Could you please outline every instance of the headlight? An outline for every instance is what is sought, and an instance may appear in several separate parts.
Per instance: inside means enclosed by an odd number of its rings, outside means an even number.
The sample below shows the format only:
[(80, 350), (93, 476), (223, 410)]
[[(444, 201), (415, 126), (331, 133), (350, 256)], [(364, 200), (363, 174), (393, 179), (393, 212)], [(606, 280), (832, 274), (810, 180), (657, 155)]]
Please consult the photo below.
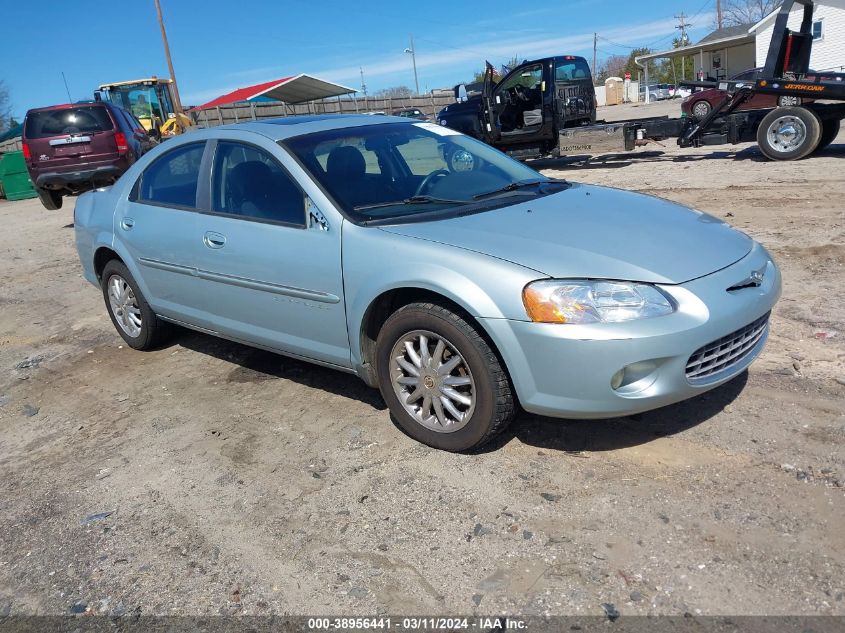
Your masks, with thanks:
[(616, 281), (543, 280), (529, 284), (523, 291), (523, 301), (527, 313), (531, 321), (545, 323), (570, 323), (574, 324), (611, 323), (662, 316), (674, 312), (675, 307), (671, 300), (653, 285)]

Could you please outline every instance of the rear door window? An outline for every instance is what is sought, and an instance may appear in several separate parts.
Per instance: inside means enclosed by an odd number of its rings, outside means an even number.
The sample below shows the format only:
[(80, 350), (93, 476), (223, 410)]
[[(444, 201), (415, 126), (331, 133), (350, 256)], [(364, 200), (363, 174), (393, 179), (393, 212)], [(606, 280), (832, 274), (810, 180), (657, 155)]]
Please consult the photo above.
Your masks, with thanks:
[(151, 204), (191, 208), (195, 208), (200, 169), (205, 146), (204, 142), (184, 145), (169, 152), (157, 159), (146, 169), (141, 178), (137, 200)]
[(51, 110), (31, 112), (26, 117), (25, 138), (35, 139), (74, 134), (96, 133), (113, 129), (113, 123), (105, 107), (101, 106), (83, 106)]

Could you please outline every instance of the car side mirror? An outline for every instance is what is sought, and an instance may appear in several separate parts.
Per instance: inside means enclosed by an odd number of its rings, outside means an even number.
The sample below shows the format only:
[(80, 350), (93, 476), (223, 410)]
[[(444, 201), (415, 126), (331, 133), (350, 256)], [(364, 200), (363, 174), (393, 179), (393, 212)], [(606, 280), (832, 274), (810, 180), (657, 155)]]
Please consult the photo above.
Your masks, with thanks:
[(151, 129), (147, 131), (147, 135), (151, 138), (155, 140), (160, 141), (161, 139), (161, 133), (159, 129), (155, 127), (152, 127)]
[(458, 87), (458, 93), (457, 98), (458, 102), (464, 102), (468, 100), (467, 90), (465, 84), (460, 84)]

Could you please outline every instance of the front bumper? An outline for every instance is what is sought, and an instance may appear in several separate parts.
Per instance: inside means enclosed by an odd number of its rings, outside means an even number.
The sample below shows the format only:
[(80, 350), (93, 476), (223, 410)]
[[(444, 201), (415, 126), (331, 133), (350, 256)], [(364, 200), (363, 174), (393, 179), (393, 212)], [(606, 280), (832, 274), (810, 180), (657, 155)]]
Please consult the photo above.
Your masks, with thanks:
[[(503, 319), (481, 319), (503, 357), (522, 405), (529, 412), (556, 417), (605, 418), (636, 413), (668, 405), (697, 395), (723, 384), (745, 370), (762, 350), (769, 329), (739, 362), (707, 379), (688, 380), (686, 370), (691, 355), (699, 349), (751, 324), (771, 311), (781, 293), (781, 275), (765, 249), (756, 244), (750, 254), (732, 266), (702, 278), (678, 286), (660, 286), (678, 303), (678, 310), (671, 315), (627, 323), (580, 326), (536, 323)], [(747, 278), (750, 272), (764, 268), (762, 285), (728, 292), (728, 288)], [(630, 365), (638, 379), (618, 389), (610, 386), (615, 374)]]

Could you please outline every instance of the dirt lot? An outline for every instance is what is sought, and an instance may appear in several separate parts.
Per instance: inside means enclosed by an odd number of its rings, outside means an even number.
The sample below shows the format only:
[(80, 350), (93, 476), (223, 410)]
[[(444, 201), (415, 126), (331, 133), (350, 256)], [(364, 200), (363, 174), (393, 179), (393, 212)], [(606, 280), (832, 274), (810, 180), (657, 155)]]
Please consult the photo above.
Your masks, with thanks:
[(825, 154), (795, 164), (764, 163), (755, 147), (688, 149), (654, 146), (634, 156), (540, 163), (546, 173), (579, 181), (636, 189), (699, 207), (734, 224), (765, 243), (783, 268), (785, 285), (768, 348), (747, 374), (701, 398), (654, 412), (610, 421), (558, 421), (523, 414), (502, 438), (478, 455), (450, 455), (413, 443), (392, 425), (380, 396), (356, 378), (192, 333), (182, 333), (171, 347), (143, 354), (127, 349), (109, 323), (100, 293), (82, 280), (73, 244), (72, 199), (60, 212), (47, 212), (35, 201), (0, 204), (0, 614), (89, 612), (119, 614), (509, 613), (603, 614), (602, 602), (626, 614), (845, 614), (845, 144), (845, 133)]

